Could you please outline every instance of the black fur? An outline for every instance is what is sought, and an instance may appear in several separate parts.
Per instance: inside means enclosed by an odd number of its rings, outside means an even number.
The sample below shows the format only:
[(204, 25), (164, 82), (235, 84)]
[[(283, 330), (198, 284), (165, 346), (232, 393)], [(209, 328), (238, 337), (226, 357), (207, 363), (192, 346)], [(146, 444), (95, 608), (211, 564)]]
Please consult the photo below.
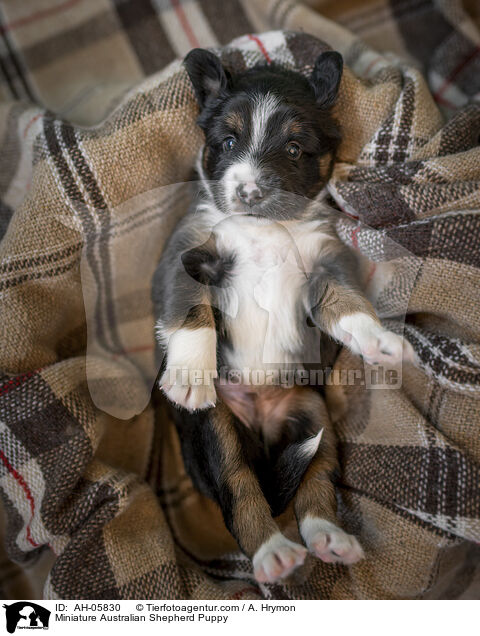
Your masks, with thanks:
[(194, 49), (185, 57), (185, 64), (194, 88), (196, 97), (199, 104), (203, 109), (207, 102), (221, 95), (226, 91), (228, 83), (227, 74), (218, 57), (212, 53), (203, 49)]
[(332, 51), (320, 54), (315, 63), (311, 79), (314, 89), (318, 105), (322, 108), (330, 108), (335, 102), (338, 91), (343, 69), (343, 60), (340, 54)]
[(235, 255), (231, 254), (226, 257), (220, 257), (211, 241), (200, 246), (187, 251), (181, 255), (181, 260), (186, 272), (196, 281), (204, 285), (221, 286), (225, 286), (228, 282), (229, 275), (233, 268), (235, 261)]

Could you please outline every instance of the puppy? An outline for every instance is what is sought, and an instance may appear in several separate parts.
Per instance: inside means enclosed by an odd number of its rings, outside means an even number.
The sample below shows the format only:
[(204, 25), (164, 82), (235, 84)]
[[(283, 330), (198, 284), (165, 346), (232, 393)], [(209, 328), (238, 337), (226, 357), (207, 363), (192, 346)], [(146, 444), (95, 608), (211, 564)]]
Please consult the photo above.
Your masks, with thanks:
[[(321, 396), (313, 387), (298, 380), (330, 363), (325, 352), (337, 341), (372, 363), (387, 362), (393, 365), (414, 357), (409, 343), (383, 328), (359, 284), (357, 260), (336, 236), (332, 211), (320, 200), (342, 135), (331, 113), (342, 75), (342, 57), (334, 51), (320, 54), (309, 78), (269, 64), (233, 76), (210, 51), (195, 49), (184, 60), (200, 109), (198, 122), (206, 137), (197, 165), (201, 195), (173, 232), (152, 280), (157, 339), (163, 363), (159, 385), (176, 409), (174, 413), (185, 464), (196, 486), (220, 504), (226, 524), (245, 554), (252, 558), (255, 578), (260, 582), (274, 582), (287, 576), (304, 561), (307, 549), (326, 562), (354, 563), (364, 556), (359, 542), (337, 526), (333, 475), (337, 464), (334, 435)], [(274, 519), (292, 501), (304, 547), (283, 535)], [(278, 379), (286, 371), (296, 380), (286, 388)], [(219, 369), (227, 370), (227, 377), (236, 381), (220, 382)]]

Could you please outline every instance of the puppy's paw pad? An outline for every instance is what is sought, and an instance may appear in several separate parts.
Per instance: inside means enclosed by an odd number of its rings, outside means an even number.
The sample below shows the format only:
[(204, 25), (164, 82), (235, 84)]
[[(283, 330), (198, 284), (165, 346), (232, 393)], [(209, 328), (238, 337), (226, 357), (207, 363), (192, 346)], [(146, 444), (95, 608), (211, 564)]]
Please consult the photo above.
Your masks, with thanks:
[(346, 564), (353, 564), (361, 560), (364, 556), (363, 550), (355, 537), (347, 534), (341, 531), (329, 533), (322, 532), (318, 533), (311, 543), (310, 548), (313, 553), (319, 558), (325, 562), (329, 563), (338, 562)]
[(352, 535), (348, 534), (333, 524), (320, 519), (316, 520), (311, 520), (308, 529), (303, 532), (305, 541), (310, 551), (316, 556), (326, 563), (333, 563), (337, 562), (349, 565), (353, 564), (364, 558), (364, 552), (357, 539)]
[(206, 385), (195, 385), (175, 383), (173, 384), (168, 384), (169, 374), (166, 372), (160, 381), (160, 387), (170, 401), (179, 406), (191, 411), (206, 409), (213, 407), (216, 402), (216, 391), (213, 383)]
[(298, 567), (304, 563), (307, 551), (304, 547), (289, 540), (280, 533), (278, 533), (268, 541), (262, 545), (253, 558), (254, 571), (254, 575), (257, 581), (261, 583), (273, 583), (288, 576)]

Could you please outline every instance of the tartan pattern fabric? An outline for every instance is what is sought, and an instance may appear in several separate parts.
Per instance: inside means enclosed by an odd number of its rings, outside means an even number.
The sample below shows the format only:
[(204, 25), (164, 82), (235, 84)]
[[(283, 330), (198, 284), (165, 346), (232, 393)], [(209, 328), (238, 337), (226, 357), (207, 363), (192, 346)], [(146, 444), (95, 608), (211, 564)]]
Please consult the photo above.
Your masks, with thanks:
[[(11, 559), (25, 567), (46, 549), (55, 556), (43, 593), (48, 598), (307, 598), (468, 598), (478, 594), (480, 523), (479, 347), (478, 304), (479, 275), (480, 123), (477, 16), (467, 15), (459, 2), (400, 1), (355, 3), (321, 2), (318, 9), (288, 0), (237, 1), (45, 0), (41, 3), (4, 2), (1, 7), (0, 206), (0, 343), (0, 484), (6, 516), (6, 548)], [(161, 400), (150, 398), (155, 372), (150, 280), (166, 239), (188, 204), (190, 171), (201, 143), (193, 91), (179, 59), (193, 46), (213, 46), (232, 70), (274, 60), (307, 74), (325, 43), (342, 52), (347, 64), (336, 109), (344, 137), (327, 191), (339, 210), (337, 229), (342, 240), (369, 259), (369, 288), (385, 326), (407, 335), (420, 358), (420, 369), (404, 368), (400, 391), (347, 386), (348, 411), (337, 427), (342, 472), (337, 485), (340, 520), (360, 539), (368, 558), (350, 569), (310, 559), (303, 571), (285, 585), (256, 585), (250, 566), (225, 528), (218, 507), (196, 492), (185, 472), (174, 427)], [(337, 362), (338, 369), (358, 368), (358, 360), (344, 350)]]

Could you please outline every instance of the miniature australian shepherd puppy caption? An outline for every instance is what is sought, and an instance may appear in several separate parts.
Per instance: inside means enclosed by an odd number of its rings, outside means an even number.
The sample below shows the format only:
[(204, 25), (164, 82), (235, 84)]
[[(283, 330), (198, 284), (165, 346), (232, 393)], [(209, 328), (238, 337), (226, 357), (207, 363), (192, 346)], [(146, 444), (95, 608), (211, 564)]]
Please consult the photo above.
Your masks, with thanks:
[[(226, 525), (245, 554), (252, 559), (256, 581), (273, 583), (290, 575), (304, 560), (308, 551), (325, 562), (353, 564), (364, 556), (358, 540), (339, 527), (336, 515), (336, 497), (332, 478), (338, 467), (334, 431), (318, 387), (252, 382), (251, 373), (283, 370), (297, 375), (329, 363), (327, 352), (342, 343), (370, 363), (400, 364), (402, 359), (413, 361), (413, 349), (403, 338), (383, 328), (357, 280), (358, 268), (355, 255), (341, 243), (334, 230), (335, 213), (321, 201), (341, 136), (339, 127), (331, 113), (342, 75), (342, 57), (334, 51), (320, 54), (308, 79), (298, 73), (273, 65), (255, 67), (240, 74), (231, 74), (213, 53), (195, 48), (184, 60), (200, 109), (198, 123), (206, 137), (197, 165), (201, 194), (173, 232), (154, 275), (153, 290), (160, 369), (159, 386), (171, 403), (185, 465), (196, 487), (220, 505)], [(291, 504), (299, 527), (295, 536), (287, 538), (275, 519)], [(236, 382), (219, 382), (219, 368), (233, 370)]]

